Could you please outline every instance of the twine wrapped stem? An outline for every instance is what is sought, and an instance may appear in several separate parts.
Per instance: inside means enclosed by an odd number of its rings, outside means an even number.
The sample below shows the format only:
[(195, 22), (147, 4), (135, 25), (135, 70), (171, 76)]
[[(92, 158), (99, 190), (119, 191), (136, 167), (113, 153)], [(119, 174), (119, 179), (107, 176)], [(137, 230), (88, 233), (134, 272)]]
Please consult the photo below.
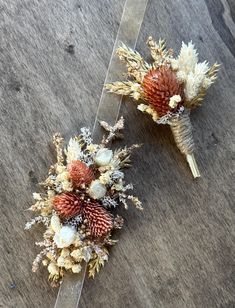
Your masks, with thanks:
[(169, 124), (170, 124), (173, 135), (176, 143), (181, 153), (185, 155), (188, 163), (189, 165), (194, 178), (200, 177), (200, 173), (198, 169), (196, 161), (193, 154), (194, 150), (194, 144), (192, 132), (192, 126), (190, 120), (189, 115), (190, 114), (186, 111), (179, 116), (173, 116), (171, 119)]

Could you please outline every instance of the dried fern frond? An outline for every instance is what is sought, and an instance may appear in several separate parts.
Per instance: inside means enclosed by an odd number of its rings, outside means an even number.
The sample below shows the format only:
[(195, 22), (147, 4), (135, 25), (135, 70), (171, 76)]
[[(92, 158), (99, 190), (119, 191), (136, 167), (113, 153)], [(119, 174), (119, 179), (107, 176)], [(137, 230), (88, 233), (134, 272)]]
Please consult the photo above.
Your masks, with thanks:
[(131, 166), (131, 162), (130, 158), (131, 154), (134, 149), (139, 148), (143, 145), (141, 144), (133, 144), (132, 146), (128, 147), (124, 147), (123, 149), (119, 149), (114, 152), (114, 157), (120, 160), (120, 163), (119, 163), (122, 169), (123, 168), (130, 167)]
[(99, 273), (101, 267), (103, 267), (107, 256), (109, 255), (108, 250), (104, 247), (102, 247), (102, 251), (93, 258), (88, 264), (88, 276), (94, 278), (95, 274), (98, 273)]

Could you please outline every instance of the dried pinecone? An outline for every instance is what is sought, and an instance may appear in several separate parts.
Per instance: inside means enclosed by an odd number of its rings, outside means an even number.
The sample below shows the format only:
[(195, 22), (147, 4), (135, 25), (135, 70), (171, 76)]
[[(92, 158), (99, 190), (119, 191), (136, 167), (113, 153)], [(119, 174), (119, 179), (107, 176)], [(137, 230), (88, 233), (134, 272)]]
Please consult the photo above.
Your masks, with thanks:
[(79, 160), (74, 160), (68, 165), (68, 169), (69, 175), (75, 187), (78, 188), (83, 184), (90, 184), (94, 177), (94, 175), (92, 171), (86, 164)]
[[(142, 87), (143, 87), (144, 95), (146, 99), (152, 106), (156, 111), (159, 117), (166, 115), (168, 111), (175, 112), (183, 105), (184, 91), (183, 84), (178, 81), (176, 77), (176, 73), (172, 69), (168, 67), (162, 66), (161, 68), (155, 69), (150, 70), (145, 76), (143, 80)], [(170, 98), (175, 95), (181, 95), (181, 100), (174, 109), (169, 106)]]
[(91, 236), (96, 237), (102, 237), (106, 235), (110, 232), (113, 227), (113, 221), (111, 216), (108, 212), (107, 210), (106, 210), (96, 202), (89, 202), (83, 207), (82, 214), (84, 218), (85, 222), (91, 233)]
[(82, 208), (83, 200), (80, 199), (79, 196), (73, 193), (64, 193), (54, 197), (53, 202), (54, 207), (58, 214), (63, 218), (70, 218), (81, 213)]

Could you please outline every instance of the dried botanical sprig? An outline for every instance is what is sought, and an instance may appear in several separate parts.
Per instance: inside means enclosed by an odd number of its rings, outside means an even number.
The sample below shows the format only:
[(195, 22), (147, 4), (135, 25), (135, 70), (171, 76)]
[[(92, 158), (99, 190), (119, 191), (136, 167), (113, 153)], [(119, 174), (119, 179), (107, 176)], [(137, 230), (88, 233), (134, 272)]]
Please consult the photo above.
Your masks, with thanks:
[(54, 134), (53, 141), (56, 149), (57, 157), (56, 163), (50, 167), (47, 179), (42, 184), (45, 190), (44, 194), (33, 193), (35, 204), (31, 206), (30, 210), (37, 213), (36, 217), (26, 224), (25, 229), (30, 229), (34, 224), (43, 223), (46, 228), (41, 240), (34, 244), (42, 249), (34, 260), (32, 270), (36, 271), (41, 263), (46, 266), (49, 273), (49, 279), (52, 286), (58, 286), (58, 282), (62, 279), (66, 271), (80, 273), (84, 261), (88, 264), (88, 275), (93, 278), (108, 259), (108, 253), (107, 246), (114, 245), (117, 241), (111, 238), (112, 229), (121, 229), (124, 220), (119, 216), (113, 216), (110, 210), (122, 204), (126, 207), (129, 200), (139, 209), (143, 208), (138, 198), (128, 194), (128, 190), (133, 189), (133, 184), (125, 184), (125, 175), (121, 169), (130, 165), (130, 158), (131, 152), (140, 145), (122, 148), (114, 152), (106, 146), (113, 140), (121, 136), (121, 132), (124, 128), (124, 120), (122, 116), (113, 127), (106, 122), (101, 121), (101, 125), (107, 133), (100, 144), (94, 144), (92, 139), (90, 130), (82, 127), (80, 135), (70, 139), (67, 147), (63, 149), (62, 145), (63, 139), (59, 134)]
[(137, 100), (142, 100), (145, 104), (142, 103), (136, 107), (141, 111), (150, 114), (153, 120), (159, 124), (169, 124), (172, 130), (175, 140), (180, 151), (185, 155), (191, 169), (192, 173), (195, 178), (200, 176), (194, 155), (194, 144), (191, 125), (189, 115), (190, 110), (200, 105), (204, 98), (207, 89), (215, 82), (219, 66), (216, 62), (211, 68), (206, 61), (198, 64), (198, 55), (191, 41), (187, 44), (183, 43), (179, 54), (177, 58), (173, 58), (173, 49), (167, 49), (164, 40), (160, 39), (158, 43), (154, 41), (152, 37), (149, 37), (147, 43), (153, 59), (153, 63), (151, 65), (145, 62), (139, 53), (132, 50), (123, 44), (117, 49), (117, 54), (122, 62), (126, 63), (128, 74), (133, 80), (111, 82), (105, 85), (106, 88), (109, 92), (121, 95), (127, 95)]
[(116, 52), (120, 59), (121, 60), (126, 63), (128, 71), (128, 75), (134, 77), (138, 82), (142, 82), (143, 77), (149, 68), (150, 67), (147, 62), (145, 62), (139, 53), (129, 48), (124, 44), (122, 44), (117, 50), (117, 52)]
[(166, 50), (166, 45), (165, 40), (161, 39), (159, 39), (158, 43), (155, 42), (151, 36), (150, 36), (147, 41), (147, 44), (150, 49), (151, 55), (154, 60), (154, 67), (157, 67), (163, 65), (168, 64), (173, 55), (173, 50), (171, 49)]
[(100, 121), (100, 125), (105, 129), (105, 131), (109, 132), (108, 137), (104, 136), (102, 142), (105, 146), (106, 145), (112, 141), (113, 139), (117, 138), (121, 138), (124, 136), (119, 131), (124, 129), (124, 119), (122, 116), (114, 126), (109, 125), (108, 123), (104, 121)]
[(54, 134), (53, 139), (53, 143), (56, 149), (57, 157), (57, 163), (58, 165), (62, 165), (64, 161), (62, 145), (63, 143), (63, 139), (59, 133), (55, 133), (57, 134)]

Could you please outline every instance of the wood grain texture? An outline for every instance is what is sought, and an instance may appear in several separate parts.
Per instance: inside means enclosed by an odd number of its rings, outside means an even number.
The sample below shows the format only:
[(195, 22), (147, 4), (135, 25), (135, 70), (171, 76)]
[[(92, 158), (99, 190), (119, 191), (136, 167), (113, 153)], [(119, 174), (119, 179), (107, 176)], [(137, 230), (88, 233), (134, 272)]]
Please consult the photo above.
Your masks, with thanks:
[[(192, 113), (197, 161), (202, 174), (201, 180), (193, 181), (186, 162), (175, 146), (169, 127), (154, 125), (150, 118), (137, 111), (132, 101), (125, 99), (120, 112), (125, 116), (127, 122), (125, 143), (144, 142), (144, 148), (134, 155), (135, 168), (128, 170), (128, 178), (133, 180), (136, 190), (144, 202), (145, 210), (143, 214), (133, 209), (128, 211), (121, 210), (126, 222), (125, 227), (116, 236), (121, 240), (111, 251), (110, 260), (95, 280), (86, 279), (80, 306), (86, 308), (127, 307), (150, 308), (215, 307), (226, 308), (235, 307), (234, 259), (235, 255), (234, 226), (234, 81), (234, 57), (235, 9), (233, 0), (178, 0), (160, 1), (149, 0), (137, 47), (146, 58), (150, 58), (145, 42), (148, 35), (166, 38), (168, 45), (178, 51), (182, 41), (192, 40), (198, 49), (200, 61), (206, 59), (211, 63), (217, 61), (222, 64), (218, 82), (209, 91), (203, 105)], [(60, 131), (66, 138), (76, 133), (80, 126), (93, 124), (111, 52), (121, 15), (124, 1), (94, 1), (56, 0), (8, 1), (0, 0), (0, 117), (1, 211), (0, 307), (52, 307), (57, 293), (47, 283), (45, 270), (35, 274), (31, 274), (31, 263), (37, 251), (33, 243), (40, 235), (35, 232), (24, 232), (23, 225), (30, 215), (24, 210), (32, 203), (31, 194), (37, 187), (36, 183), (45, 177), (48, 165), (55, 159), (50, 137), (56, 131)]]

